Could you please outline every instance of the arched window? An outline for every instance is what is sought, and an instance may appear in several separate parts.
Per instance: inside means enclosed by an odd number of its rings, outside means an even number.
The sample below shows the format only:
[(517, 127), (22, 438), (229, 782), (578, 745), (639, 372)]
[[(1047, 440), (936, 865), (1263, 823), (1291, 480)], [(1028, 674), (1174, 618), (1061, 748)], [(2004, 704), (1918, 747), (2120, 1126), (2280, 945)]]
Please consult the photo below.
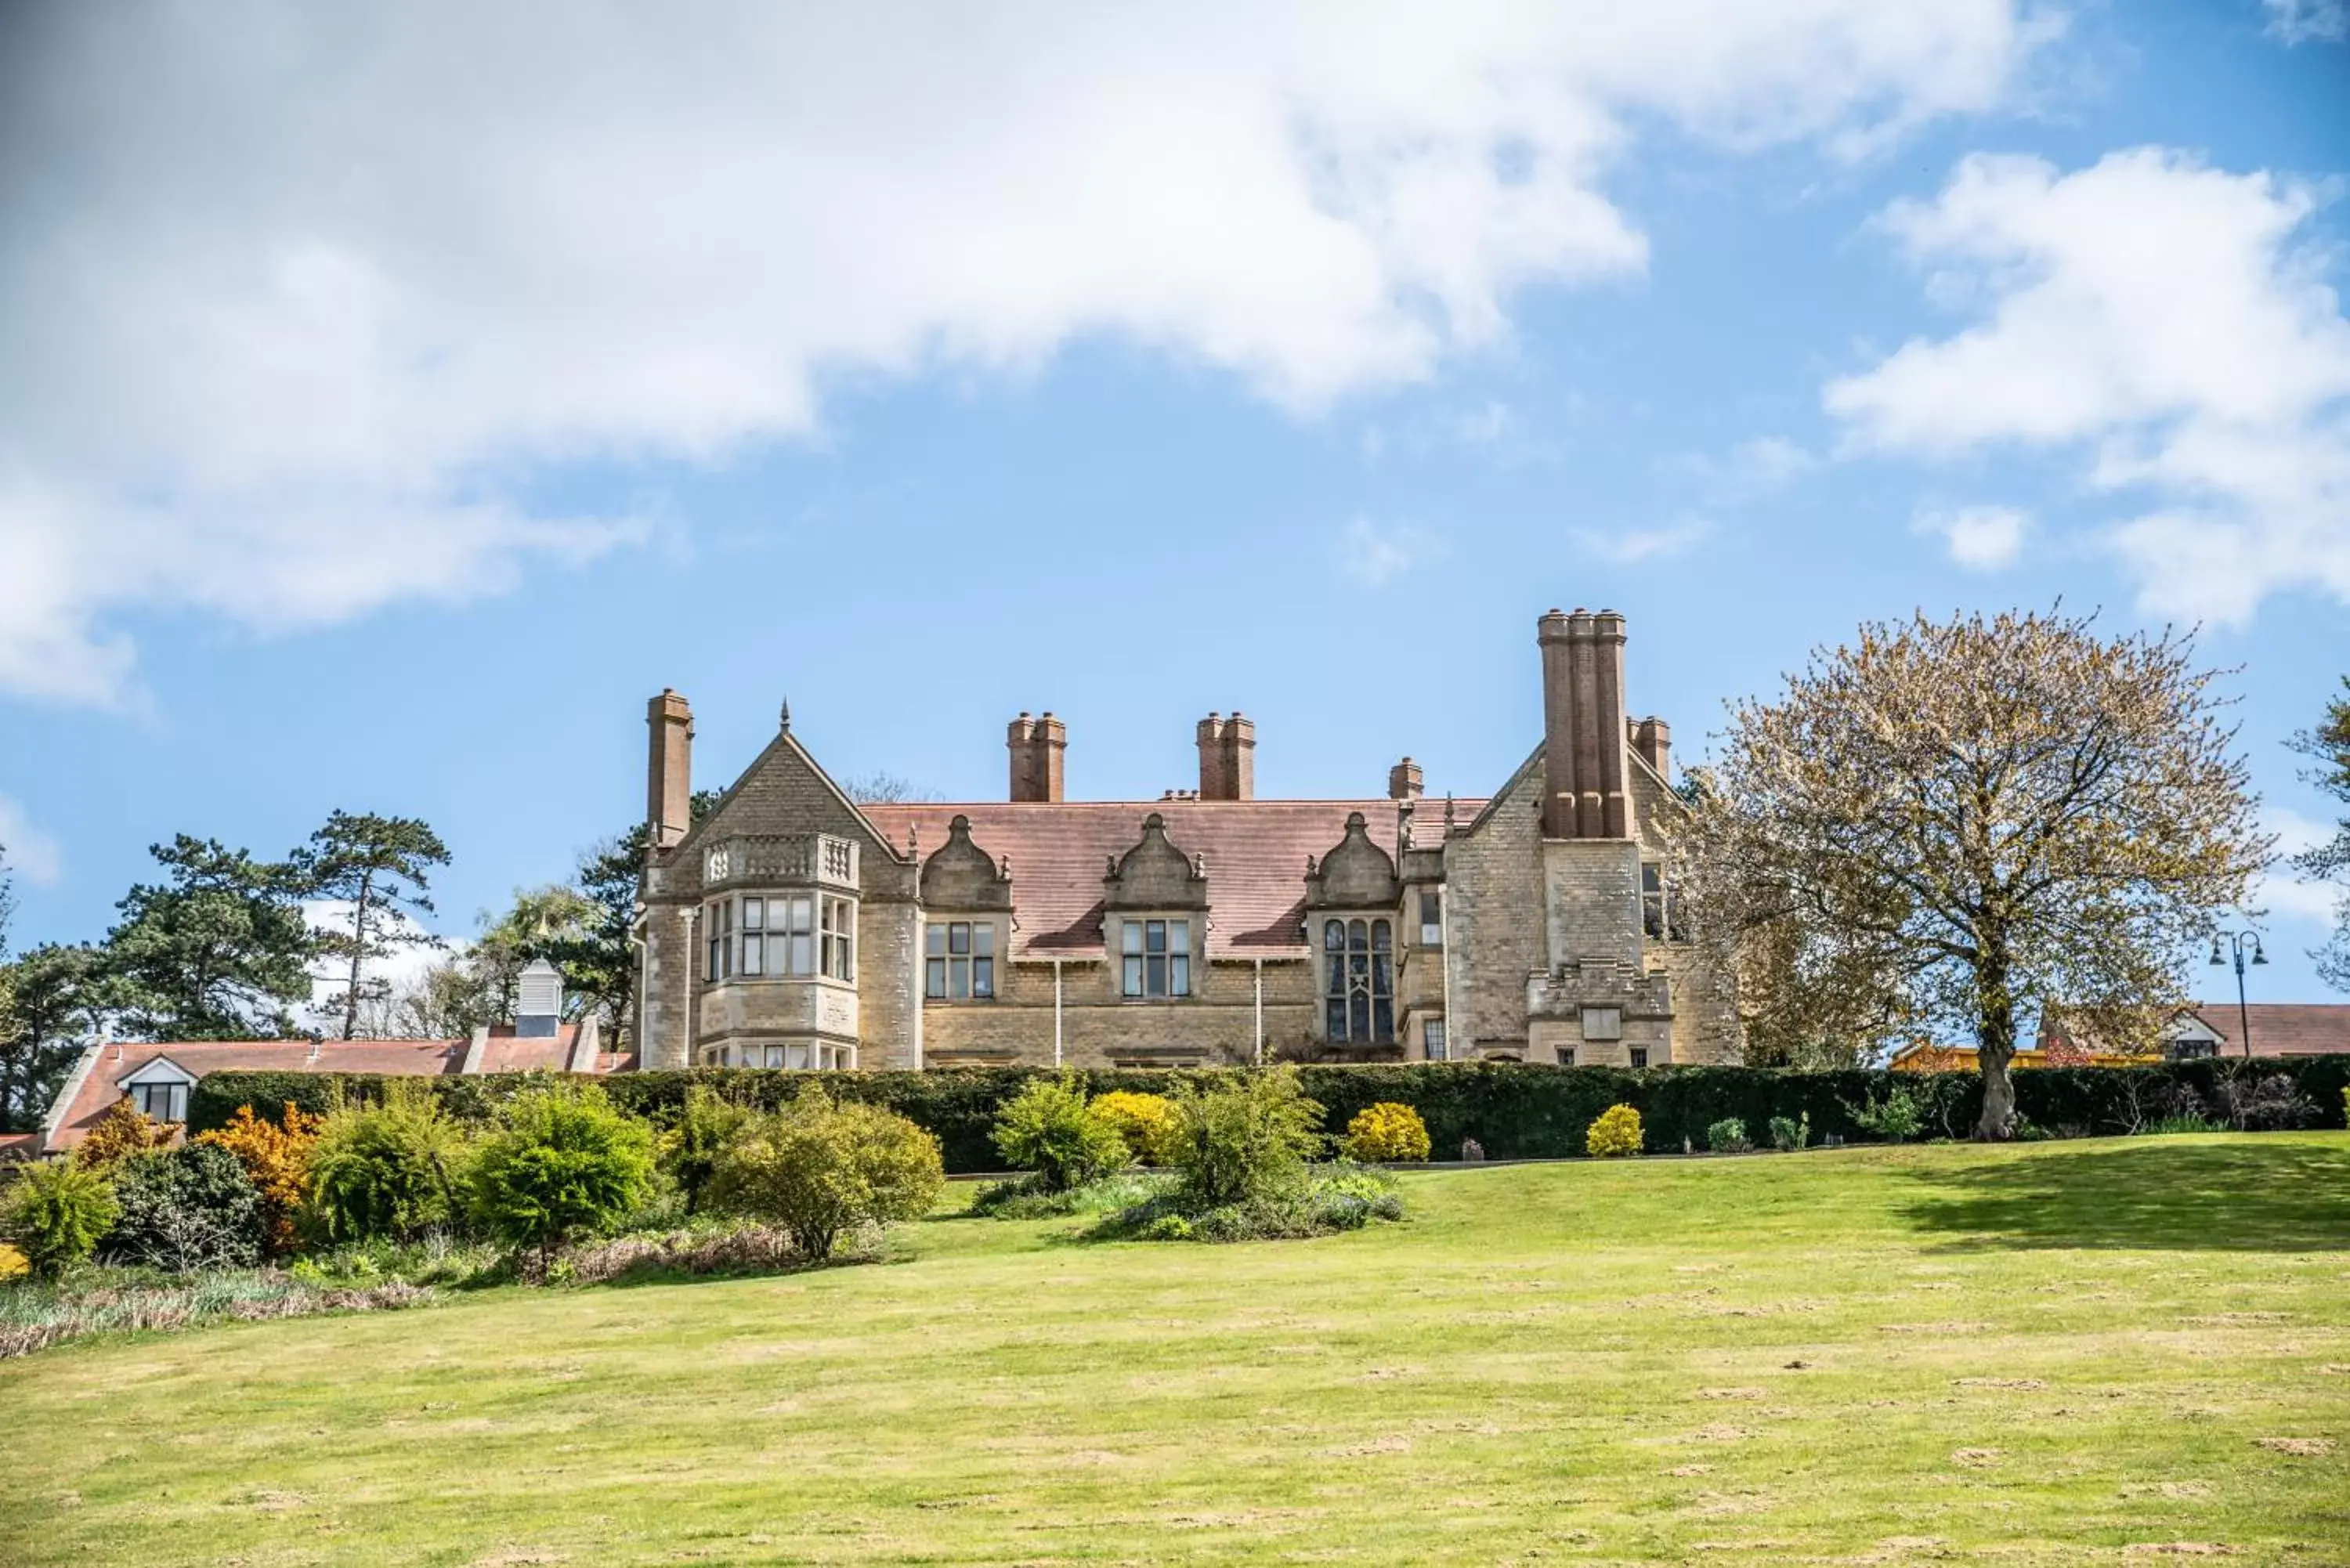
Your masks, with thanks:
[(1388, 920), (1341, 919), (1326, 919), (1323, 937), (1326, 970), (1326, 1033), (1332, 1042), (1389, 1043), (1393, 1040), (1392, 935)]

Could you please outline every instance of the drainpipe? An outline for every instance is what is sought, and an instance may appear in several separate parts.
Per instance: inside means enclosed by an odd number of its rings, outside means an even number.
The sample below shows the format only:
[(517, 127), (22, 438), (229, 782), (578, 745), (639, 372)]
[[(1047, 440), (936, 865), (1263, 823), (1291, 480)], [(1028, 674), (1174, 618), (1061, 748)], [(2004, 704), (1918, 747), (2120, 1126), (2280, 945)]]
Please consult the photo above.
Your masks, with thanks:
[(1442, 990), (1445, 1016), (1445, 1061), (1459, 1059), (1454, 1048), (1452, 996), (1453, 988), (1454, 946), (1450, 928), (1449, 880), (1439, 884), (1440, 939), (1442, 944)]
[[(649, 947), (642, 936), (647, 913), (640, 905), (625, 932), (624, 941), (635, 955), (637, 975), (636, 996), (637, 1017), (633, 1032), (637, 1042), (639, 1070), (645, 1070), (646, 1014), (649, 999)], [(689, 1051), (688, 1067), (694, 1065)], [(689, 964), (692, 956), (689, 950), (688, 959)]]
[(1263, 1060), (1263, 957), (1260, 953), (1254, 960), (1253, 988), (1253, 1064), (1262, 1067)]
[(1063, 960), (1057, 957), (1053, 960), (1054, 980), (1054, 1064), (1056, 1069), (1063, 1065), (1064, 1056), (1063, 1015)]
[[(912, 905), (912, 938), (910, 945), (912, 956), (910, 971), (912, 1023), (912, 1067), (919, 1072), (925, 1069), (924, 1022), (926, 1002), (925, 967), (927, 953), (925, 919), (918, 894)], [(862, 1020), (860, 1012), (859, 1030), (862, 1033)]]

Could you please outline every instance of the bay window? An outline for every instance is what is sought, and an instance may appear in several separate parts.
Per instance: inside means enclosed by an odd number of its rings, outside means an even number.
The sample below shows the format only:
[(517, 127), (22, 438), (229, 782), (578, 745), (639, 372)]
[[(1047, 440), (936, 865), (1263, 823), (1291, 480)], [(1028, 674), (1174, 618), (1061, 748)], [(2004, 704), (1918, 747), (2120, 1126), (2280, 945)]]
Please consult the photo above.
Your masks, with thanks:
[(845, 898), (795, 892), (732, 895), (709, 901), (702, 909), (705, 948), (704, 983), (734, 979), (807, 979), (821, 973), (837, 980), (854, 981), (855, 902)]

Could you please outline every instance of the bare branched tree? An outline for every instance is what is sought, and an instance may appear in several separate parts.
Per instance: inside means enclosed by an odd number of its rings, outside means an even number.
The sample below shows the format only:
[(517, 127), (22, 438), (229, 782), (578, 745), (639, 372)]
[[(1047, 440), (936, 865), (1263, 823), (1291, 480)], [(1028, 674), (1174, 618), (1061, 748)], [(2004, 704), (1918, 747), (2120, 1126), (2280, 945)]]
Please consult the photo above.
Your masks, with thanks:
[(2090, 618), (2058, 612), (1863, 626), (1853, 646), (1820, 650), (1775, 700), (1734, 705), (1723, 755), (1676, 842), (1676, 870), (1700, 935), (1739, 979), (1749, 1039), (1785, 1058), (1806, 1039), (1841, 1048), (1943, 1026), (1973, 1033), (1986, 1090), (1978, 1137), (2004, 1139), (2014, 1127), (2010, 1066), (2023, 1020), (2054, 1006), (2114, 1045), (2146, 1033), (2185, 997), (2186, 964), (2219, 911), (2240, 904), (2272, 850), (2210, 672), (2194, 669), (2192, 635), (2099, 637)]
[(858, 805), (874, 805), (931, 804), (943, 798), (937, 791), (917, 785), (903, 777), (882, 771), (877, 770), (849, 776), (840, 781), (841, 790)]

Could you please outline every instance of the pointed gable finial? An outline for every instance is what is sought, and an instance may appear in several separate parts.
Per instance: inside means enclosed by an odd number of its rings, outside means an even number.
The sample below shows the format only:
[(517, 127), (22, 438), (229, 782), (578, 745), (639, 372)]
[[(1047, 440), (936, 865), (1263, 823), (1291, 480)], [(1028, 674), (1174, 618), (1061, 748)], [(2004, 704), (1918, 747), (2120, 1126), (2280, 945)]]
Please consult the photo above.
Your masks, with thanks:
[(1445, 805), (1444, 826), (1449, 835), (1455, 826), (1456, 815), (1454, 795), (1448, 790)]
[(788, 732), (791, 728), (791, 715), (787, 696), (782, 701), (780, 706), (779, 727), (782, 732)]

